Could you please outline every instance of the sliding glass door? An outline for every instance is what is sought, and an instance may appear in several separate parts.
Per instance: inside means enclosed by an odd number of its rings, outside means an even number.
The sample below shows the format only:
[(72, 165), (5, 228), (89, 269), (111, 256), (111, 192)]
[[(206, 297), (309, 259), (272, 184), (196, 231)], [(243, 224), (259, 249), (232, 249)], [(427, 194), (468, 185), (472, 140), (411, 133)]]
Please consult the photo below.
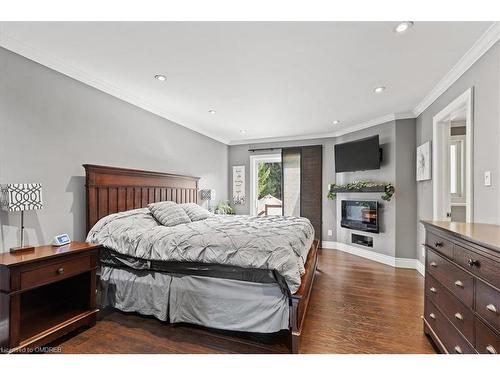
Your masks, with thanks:
[(322, 188), (322, 145), (310, 146), (283, 148), (280, 154), (263, 154), (250, 156), (251, 181), (250, 186), (251, 203), (250, 214), (255, 216), (278, 215), (305, 217), (310, 220), (315, 230), (315, 238), (321, 240), (322, 202), (323, 197)]

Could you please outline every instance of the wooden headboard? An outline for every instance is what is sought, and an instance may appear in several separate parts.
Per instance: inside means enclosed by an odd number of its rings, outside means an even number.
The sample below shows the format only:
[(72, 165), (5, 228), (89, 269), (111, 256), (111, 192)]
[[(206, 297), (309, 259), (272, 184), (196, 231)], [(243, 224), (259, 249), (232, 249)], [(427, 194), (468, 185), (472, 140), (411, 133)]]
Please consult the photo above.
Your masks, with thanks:
[(198, 177), (179, 175), (164, 173), (96, 165), (84, 164), (86, 175), (86, 228), (87, 234), (98, 220), (107, 215), (128, 210), (145, 207), (150, 203), (169, 200), (179, 203), (187, 203), (191, 202), (198, 203)]

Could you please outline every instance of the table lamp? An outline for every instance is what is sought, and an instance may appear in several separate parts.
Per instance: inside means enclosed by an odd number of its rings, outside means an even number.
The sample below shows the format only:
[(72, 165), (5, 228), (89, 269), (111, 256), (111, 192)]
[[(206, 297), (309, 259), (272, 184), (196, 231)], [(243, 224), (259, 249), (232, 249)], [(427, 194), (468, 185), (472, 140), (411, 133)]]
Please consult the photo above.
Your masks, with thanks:
[(215, 199), (216, 191), (213, 189), (202, 189), (200, 192), (200, 196), (202, 200), (207, 200), (208, 202), (208, 208), (210, 212), (211, 210), (210, 201), (216, 200)]
[(26, 183), (24, 184), (8, 184), (0, 185), (0, 206), (2, 210), (12, 212), (20, 211), (21, 215), (21, 222), (20, 245), (19, 247), (15, 247), (10, 249), (11, 252), (26, 250), (33, 250), (35, 247), (24, 244), (24, 211), (42, 209), (43, 205), (42, 198), (42, 188), (41, 184), (31, 183)]

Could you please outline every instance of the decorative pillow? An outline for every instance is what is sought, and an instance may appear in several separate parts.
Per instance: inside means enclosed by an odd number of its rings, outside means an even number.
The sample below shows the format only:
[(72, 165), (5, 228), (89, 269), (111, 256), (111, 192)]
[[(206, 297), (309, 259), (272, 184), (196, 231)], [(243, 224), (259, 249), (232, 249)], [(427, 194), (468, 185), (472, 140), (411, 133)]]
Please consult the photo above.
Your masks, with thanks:
[(161, 202), (153, 203), (148, 205), (148, 208), (157, 221), (163, 225), (169, 227), (191, 222), (190, 218), (186, 213), (177, 203), (170, 201), (165, 201)]
[(179, 205), (181, 206), (189, 217), (191, 221), (197, 221), (206, 219), (211, 216), (213, 216), (213, 214), (208, 211), (197, 204), (195, 203), (184, 203)]

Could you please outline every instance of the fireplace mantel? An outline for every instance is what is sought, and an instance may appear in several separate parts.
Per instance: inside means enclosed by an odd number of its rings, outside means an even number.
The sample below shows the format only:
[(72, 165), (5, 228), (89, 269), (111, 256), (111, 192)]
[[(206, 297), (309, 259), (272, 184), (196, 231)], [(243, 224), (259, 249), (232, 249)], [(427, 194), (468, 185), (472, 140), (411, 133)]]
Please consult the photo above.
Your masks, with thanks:
[(377, 186), (373, 187), (366, 187), (357, 189), (339, 188), (331, 188), (330, 191), (336, 193), (366, 193), (381, 192), (385, 192), (385, 187), (383, 186)]

